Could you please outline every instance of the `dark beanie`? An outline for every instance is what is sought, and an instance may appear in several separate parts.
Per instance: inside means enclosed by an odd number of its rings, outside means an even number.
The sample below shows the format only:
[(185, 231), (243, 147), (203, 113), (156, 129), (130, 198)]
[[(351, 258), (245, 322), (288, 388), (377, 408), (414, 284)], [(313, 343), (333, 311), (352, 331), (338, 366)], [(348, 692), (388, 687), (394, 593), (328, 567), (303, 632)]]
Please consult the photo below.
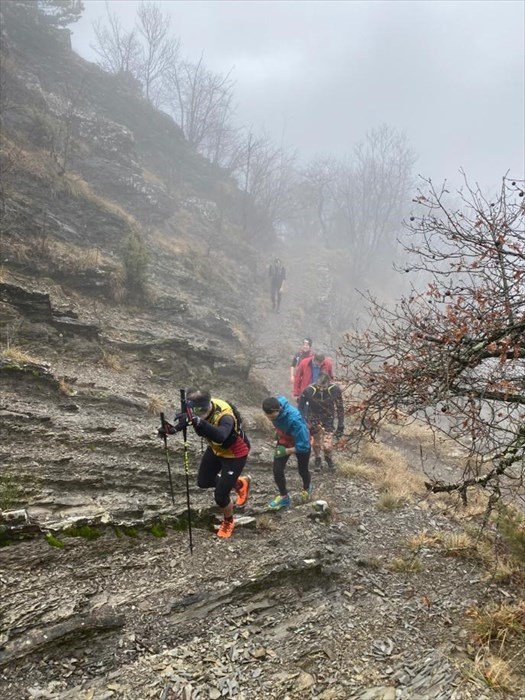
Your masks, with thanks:
[(268, 397), (263, 401), (262, 408), (265, 413), (272, 413), (270, 412), (281, 410), (281, 405), (276, 397)]

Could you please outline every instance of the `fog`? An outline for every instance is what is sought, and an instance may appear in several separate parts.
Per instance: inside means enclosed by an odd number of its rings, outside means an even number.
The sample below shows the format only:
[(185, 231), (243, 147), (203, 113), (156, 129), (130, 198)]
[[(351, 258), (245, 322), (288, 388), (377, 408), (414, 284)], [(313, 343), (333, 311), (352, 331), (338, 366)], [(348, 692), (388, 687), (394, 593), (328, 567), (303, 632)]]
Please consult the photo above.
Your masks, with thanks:
[[(343, 157), (372, 128), (384, 124), (404, 132), (418, 156), (415, 170), (423, 176), (460, 184), (459, 169), (464, 169), (470, 181), (493, 188), (509, 169), (513, 177), (521, 178), (525, 169), (525, 4), (519, 0), (447, 2), (415, 1), (362, 2), (326, 1), (180, 1), (163, 0), (162, 10), (170, 15), (174, 34), (180, 38), (184, 54), (194, 61), (203, 53), (207, 67), (220, 73), (233, 69), (238, 123), (263, 130), (296, 150), (304, 161), (317, 153)], [(92, 22), (105, 16), (105, 1), (87, 0), (83, 18), (72, 27), (74, 49), (91, 62), (97, 58), (90, 46), (94, 40)], [(110, 1), (110, 8), (128, 29), (132, 27), (139, 2), (134, 0)]]

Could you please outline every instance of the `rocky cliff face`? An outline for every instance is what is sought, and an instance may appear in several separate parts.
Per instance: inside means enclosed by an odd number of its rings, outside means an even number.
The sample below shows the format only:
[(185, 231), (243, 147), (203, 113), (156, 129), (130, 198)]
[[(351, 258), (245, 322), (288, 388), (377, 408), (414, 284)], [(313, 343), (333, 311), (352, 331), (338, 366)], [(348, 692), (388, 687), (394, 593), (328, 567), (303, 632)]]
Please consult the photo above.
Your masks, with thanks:
[[(241, 237), (237, 187), (188, 148), (175, 124), (140, 98), (133, 85), (105, 74), (73, 54), (65, 40), (39, 25), (31, 4), (10, 2), (0, 5), (2, 48), (0, 300), (0, 545), (0, 698), (45, 698), (57, 700), (193, 700), (374, 699), (495, 700), (502, 695), (482, 680), (464, 628), (465, 604), (515, 600), (515, 586), (486, 578), (478, 558), (451, 560), (431, 544), (433, 531), (461, 532), (460, 526), (429, 506), (426, 495), (386, 511), (377, 509), (383, 494), (345, 468), (341, 452), (337, 472), (314, 474), (315, 503), (299, 504), (284, 513), (268, 514), (266, 504), (276, 494), (272, 473), (272, 432), (258, 408), (264, 395), (289, 391), (289, 361), (304, 336), (313, 336), (315, 348), (335, 356), (337, 322), (349, 312), (336, 284), (344, 278), (345, 259), (334, 251), (274, 249), (287, 263), (287, 281), (280, 316), (270, 311), (263, 254)], [(197, 488), (195, 476), (202, 445), (189, 431), (189, 486), (194, 551), (190, 555), (181, 436), (171, 437), (167, 454), (155, 434), (161, 409), (170, 417), (178, 408), (178, 387), (202, 384), (240, 407), (252, 445), (247, 469), (253, 477), (249, 506), (236, 510), (237, 527), (232, 540), (220, 541), (212, 535), (216, 514), (211, 493)], [(291, 492), (302, 488), (292, 460), (287, 472)], [(150, 255), (147, 280), (140, 277), (144, 255)], [(514, 667), (522, 666), (523, 652), (511, 650)], [(418, 552), (407, 549), (407, 542), (420, 536)], [(421, 450), (414, 448), (412, 462), (417, 470)], [(514, 697), (525, 696), (521, 677)], [(166, 457), (172, 478), (172, 504)], [(376, 472), (389, 465), (373, 462)]]
[[(0, 307), (3, 454), (6, 479), (17, 481), (10, 505), (27, 503), (50, 511), (69, 505), (86, 506), (96, 496), (86, 484), (98, 482), (110, 501), (110, 481), (104, 471), (126, 447), (126, 439), (152, 430), (160, 410), (175, 411), (179, 387), (200, 384), (227, 397), (242, 394), (242, 402), (259, 401), (265, 390), (253, 371), (252, 323), (260, 300), (258, 251), (243, 241), (237, 221), (239, 194), (234, 182), (190, 149), (175, 122), (149, 105), (125, 79), (109, 75), (74, 54), (59, 32), (41, 24), (31, 4), (13, 2), (2, 5), (2, 145)], [(85, 457), (79, 471), (72, 467), (68, 432)], [(28, 442), (19, 439), (26, 423), (34, 435)], [(116, 500), (124, 482), (122, 473), (114, 479)], [(120, 446), (110, 447), (110, 434), (118, 429)], [(148, 462), (147, 448), (138, 460)]]
[[(2, 7), (4, 34), (2, 45), (4, 83), (2, 113), (3, 212), (2, 273), (12, 291), (3, 297), (3, 312), (19, 345), (33, 340), (21, 303), (13, 303), (14, 287), (19, 286), (20, 297), (27, 293), (47, 293), (51, 305), (89, 325), (98, 326), (96, 345), (117, 343), (123, 352), (163, 353), (163, 379), (180, 380), (187, 371), (199, 376), (203, 367), (246, 381), (250, 367), (247, 318), (257, 301), (252, 286), (258, 254), (241, 241), (235, 219), (237, 189), (234, 183), (189, 149), (175, 123), (129, 89), (127, 82), (105, 73), (77, 56), (16, 2)], [(150, 259), (146, 297), (130, 297), (122, 252), (131, 233), (140, 235)], [(238, 296), (243, 295), (243, 311), (239, 311)]]

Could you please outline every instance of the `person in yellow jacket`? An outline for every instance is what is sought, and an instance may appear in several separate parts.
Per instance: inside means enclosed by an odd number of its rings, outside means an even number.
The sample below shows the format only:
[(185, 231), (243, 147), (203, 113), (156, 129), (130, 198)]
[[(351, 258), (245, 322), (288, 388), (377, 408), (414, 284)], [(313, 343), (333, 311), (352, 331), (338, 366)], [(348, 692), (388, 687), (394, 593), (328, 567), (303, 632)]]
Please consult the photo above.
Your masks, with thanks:
[(249, 476), (241, 476), (250, 450), (250, 443), (242, 427), (242, 420), (236, 408), (226, 401), (211, 396), (209, 391), (192, 388), (187, 390), (186, 397), (187, 414), (178, 415), (178, 424), (171, 426), (176, 433), (186, 425), (191, 424), (197, 434), (205, 439), (208, 445), (202, 456), (199, 468), (197, 481), (198, 487), (203, 489), (214, 488), (215, 501), (223, 513), (223, 520), (216, 534), (221, 538), (230, 538), (234, 530), (233, 504), (229, 496), (233, 488), (237, 493), (236, 506), (244, 506), (247, 502), (251, 480)]

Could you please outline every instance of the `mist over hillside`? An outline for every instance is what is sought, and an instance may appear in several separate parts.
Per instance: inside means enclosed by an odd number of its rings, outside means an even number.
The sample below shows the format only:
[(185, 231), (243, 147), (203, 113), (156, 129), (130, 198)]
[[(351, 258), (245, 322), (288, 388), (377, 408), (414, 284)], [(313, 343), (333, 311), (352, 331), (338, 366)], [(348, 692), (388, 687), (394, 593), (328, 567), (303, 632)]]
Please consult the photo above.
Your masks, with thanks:
[[(177, 54), (161, 4), (143, 3), (135, 31), (112, 20), (98, 29), (108, 51), (104, 66), (86, 61), (71, 49), (69, 28), (85, 11), (81, 0), (14, 0), (0, 4), (0, 388), (0, 697), (4, 700), (213, 700), (418, 700), (496, 700), (523, 696), (523, 517), (484, 483), (462, 483), (478, 463), (464, 448), (421, 423), (429, 397), (443, 424), (456, 404), (444, 401), (454, 357), (462, 369), (489, 353), (498, 358), (497, 399), (510, 397), (513, 421), (520, 419), (523, 400), (515, 401), (503, 359), (517, 359), (522, 328), (518, 234), (508, 233), (513, 268), (506, 296), (499, 293), (498, 265), (464, 267), (459, 240), (461, 279), (490, 281), (484, 294), (473, 285), (477, 307), (472, 326), (481, 336), (488, 320), (499, 332), (473, 341), (462, 315), (464, 289), (415, 293), (410, 283), (432, 281), (432, 260), (448, 265), (441, 242), (411, 270), (402, 252), (419, 230), (432, 242), (436, 216), (415, 219), (414, 205), (438, 209), (414, 187), (414, 153), (404, 134), (386, 124), (370, 130), (351, 155), (304, 160), (256, 126), (237, 128), (230, 118), (234, 86), (229, 77)], [(291, 362), (306, 339), (341, 386), (337, 432), (312, 449), (315, 427), (298, 414)], [(505, 206), (489, 208), (490, 238), (473, 212), (456, 226), (497, 261), (506, 253), (498, 233), (511, 231), (505, 212), (520, 221), (521, 184), (513, 182)], [(276, 426), (261, 405), (271, 397), (299, 423), (311, 468), (300, 467), (296, 448), (277, 443)], [(226, 439), (196, 431), (208, 406), (219, 407), (230, 431)], [(515, 502), (524, 490), (515, 468), (524, 443), (521, 427), (503, 466), (513, 480)], [(279, 258), (287, 271), (279, 304), (270, 294), (269, 265)], [(201, 479), (211, 449), (226, 450), (228, 466)], [(370, 300), (379, 328), (359, 337), (346, 333), (358, 323), (367, 324)], [(277, 476), (283, 447), (288, 459), (286, 497)], [(163, 71), (152, 70), (160, 37), (166, 38)], [(509, 317), (514, 345), (500, 333), (500, 320)], [(217, 485), (224, 476), (232, 486), (227, 504)], [(399, 311), (416, 308), (413, 327)], [(428, 348), (437, 341), (441, 365)], [(517, 324), (503, 304), (515, 304)], [(366, 392), (376, 403), (367, 413)], [(400, 291), (411, 296), (395, 306)]]

